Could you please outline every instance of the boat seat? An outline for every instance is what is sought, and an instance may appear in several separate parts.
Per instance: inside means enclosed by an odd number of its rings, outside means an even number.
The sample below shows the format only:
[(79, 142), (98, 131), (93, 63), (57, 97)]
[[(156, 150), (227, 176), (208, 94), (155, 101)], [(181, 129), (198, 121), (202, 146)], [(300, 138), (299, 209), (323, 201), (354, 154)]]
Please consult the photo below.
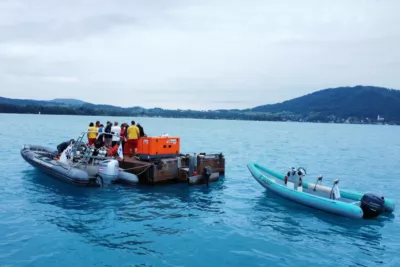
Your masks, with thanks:
[(294, 189), (294, 183), (288, 181), (286, 185), (289, 189)]

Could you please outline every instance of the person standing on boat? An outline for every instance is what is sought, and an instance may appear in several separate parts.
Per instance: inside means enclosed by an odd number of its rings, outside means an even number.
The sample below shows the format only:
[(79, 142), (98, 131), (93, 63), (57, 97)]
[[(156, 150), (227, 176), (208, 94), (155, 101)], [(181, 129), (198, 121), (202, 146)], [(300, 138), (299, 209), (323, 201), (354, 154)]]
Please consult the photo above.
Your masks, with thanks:
[(139, 130), (140, 136), (140, 137), (144, 137), (147, 135), (145, 135), (143, 127), (142, 128), (141, 124), (138, 123), (137, 126)]
[(92, 121), (89, 125), (87, 136), (88, 138), (88, 145), (93, 145), (93, 144), (96, 139), (97, 135), (97, 127), (95, 127), (93, 122)]
[(128, 125), (127, 123), (123, 123), (121, 126), (120, 137), (122, 147), (122, 151), (124, 151), (124, 147), (125, 143), (127, 140), (127, 131)]
[(70, 139), (72, 140), (61, 143), (57, 146), (57, 150), (59, 155), (71, 144), (74, 144), (75, 142), (75, 140), (74, 139)]
[(102, 147), (103, 145), (104, 147), (104, 133), (100, 132), (97, 137), (97, 138), (94, 143), (95, 148), (98, 149)]
[(135, 121), (131, 121), (131, 125), (127, 130), (127, 143), (128, 153), (131, 154), (131, 155), (136, 153), (136, 151), (138, 144), (138, 140), (140, 137), (140, 133), (139, 128), (135, 125)]
[(111, 133), (113, 134), (112, 139), (112, 144), (111, 146), (113, 147), (118, 143), (120, 142), (120, 136), (121, 128), (122, 127), (118, 126), (118, 122), (116, 121), (115, 120), (114, 125), (111, 129)]
[(100, 124), (97, 131), (97, 136), (95, 141), (94, 143), (96, 148), (96, 144), (97, 146), (101, 141), (102, 147), (104, 144), (104, 135), (103, 133), (104, 129), (104, 125), (102, 124)]
[(107, 121), (107, 124), (104, 130), (105, 136), (104, 134), (104, 139), (106, 147), (111, 147), (112, 139), (111, 131), (112, 125), (110, 121)]
[(98, 132), (99, 134), (103, 132), (104, 128), (104, 125), (102, 124), (100, 124), (98, 128)]

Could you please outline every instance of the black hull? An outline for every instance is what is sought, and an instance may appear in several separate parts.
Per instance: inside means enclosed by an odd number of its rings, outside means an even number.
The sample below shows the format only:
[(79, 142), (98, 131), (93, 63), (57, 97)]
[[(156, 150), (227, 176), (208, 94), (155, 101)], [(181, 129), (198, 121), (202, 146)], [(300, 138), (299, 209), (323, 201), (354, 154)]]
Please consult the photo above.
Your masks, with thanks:
[(75, 168), (71, 168), (60, 163), (52, 159), (56, 154), (58, 152), (50, 148), (39, 146), (27, 146), (22, 148), (20, 153), (23, 159), (31, 165), (51, 177), (65, 182), (79, 186), (91, 186), (97, 187), (95, 179), (90, 179), (87, 174), (83, 171)]

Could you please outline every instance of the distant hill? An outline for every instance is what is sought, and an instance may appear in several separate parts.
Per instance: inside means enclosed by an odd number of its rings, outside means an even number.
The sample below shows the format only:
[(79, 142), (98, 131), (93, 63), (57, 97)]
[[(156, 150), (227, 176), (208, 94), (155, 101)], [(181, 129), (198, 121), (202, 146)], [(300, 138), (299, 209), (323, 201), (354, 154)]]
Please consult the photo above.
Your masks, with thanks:
[[(234, 109), (229, 110), (223, 109), (208, 111), (182, 110), (170, 110), (158, 108), (129, 107), (125, 108), (103, 104), (99, 105), (86, 102), (76, 99), (56, 99), (48, 101), (43, 100), (13, 99), (0, 97), (0, 113), (27, 113), (83, 115), (114, 116), (138, 116), (184, 118), (215, 119), (253, 120), (276, 121), (296, 121), (350, 123), (381, 123), (400, 124), (400, 91), (386, 88), (369, 86), (356, 86), (354, 87), (342, 87), (325, 89), (296, 98), (275, 104), (264, 105), (244, 110)], [(377, 116), (384, 117), (383, 121), (377, 121)]]
[(62, 104), (74, 106), (81, 106), (87, 103), (81, 100), (76, 99), (62, 98), (58, 98), (48, 101), (51, 102)]
[(375, 118), (379, 115), (387, 120), (400, 120), (400, 91), (398, 90), (369, 86), (357, 86), (353, 87), (347, 87), (331, 88), (322, 90), (280, 103), (260, 106), (245, 111), (269, 113), (288, 112), (305, 116), (314, 113), (320, 116), (334, 116), (344, 118), (350, 117), (365, 118)]
[(0, 97), (0, 103), (6, 104), (19, 105), (23, 105), (46, 106), (73, 106), (78, 107), (95, 108), (118, 109), (122, 109), (121, 107), (109, 105), (98, 104), (94, 104), (77, 99), (67, 98), (58, 98), (51, 100), (43, 100), (21, 99), (14, 99), (10, 98)]
[(24, 99), (14, 99), (2, 97), (0, 97), (0, 103), (6, 104), (19, 105), (54, 105), (54, 103), (52, 103), (49, 101), (36, 100)]

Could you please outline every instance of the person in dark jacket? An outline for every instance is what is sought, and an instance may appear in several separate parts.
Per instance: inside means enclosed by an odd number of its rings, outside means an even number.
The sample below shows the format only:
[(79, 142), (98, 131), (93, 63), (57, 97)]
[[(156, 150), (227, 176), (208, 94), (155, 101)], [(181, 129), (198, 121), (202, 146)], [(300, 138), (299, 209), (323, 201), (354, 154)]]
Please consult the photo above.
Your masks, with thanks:
[(96, 149), (98, 149), (103, 146), (104, 146), (104, 133), (100, 133), (97, 139), (95, 140), (94, 145)]
[[(104, 136), (104, 140), (106, 147), (111, 147), (112, 137), (111, 133), (111, 129), (112, 125), (110, 121), (107, 121), (106, 127), (105, 127), (104, 131), (105, 135)], [(111, 135), (108, 135), (109, 134)]]
[(137, 124), (137, 126), (139, 129), (140, 137), (144, 137), (147, 135), (145, 135), (143, 127), (139, 124)]
[(74, 144), (75, 142), (75, 140), (73, 139), (69, 140), (71, 141), (67, 141), (59, 144), (57, 147), (58, 154), (61, 154), (70, 144)]

